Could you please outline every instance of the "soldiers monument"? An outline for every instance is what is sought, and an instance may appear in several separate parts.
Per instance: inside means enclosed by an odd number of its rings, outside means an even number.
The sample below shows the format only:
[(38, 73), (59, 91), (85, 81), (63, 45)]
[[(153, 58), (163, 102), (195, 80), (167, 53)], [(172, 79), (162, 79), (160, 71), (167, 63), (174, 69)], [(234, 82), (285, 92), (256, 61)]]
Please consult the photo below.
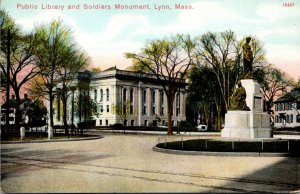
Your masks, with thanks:
[(270, 117), (267, 113), (263, 112), (263, 100), (262, 96), (260, 92), (260, 86), (257, 81), (253, 79), (253, 55), (250, 44), (251, 37), (247, 37), (246, 42), (243, 46), (243, 59), (244, 73), (243, 78), (238, 82), (237, 87), (230, 98), (230, 107), (228, 111), (225, 116), (225, 126), (221, 132), (221, 137), (228, 138), (245, 138), (249, 139), (258, 138), (272, 138), (272, 132), (270, 126)]

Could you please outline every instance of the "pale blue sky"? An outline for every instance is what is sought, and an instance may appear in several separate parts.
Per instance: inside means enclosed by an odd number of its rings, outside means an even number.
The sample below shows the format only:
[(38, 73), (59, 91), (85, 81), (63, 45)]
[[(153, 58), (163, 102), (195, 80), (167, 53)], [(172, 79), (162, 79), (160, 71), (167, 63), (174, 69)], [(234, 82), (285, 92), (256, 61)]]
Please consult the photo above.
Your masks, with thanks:
[[(231, 29), (236, 33), (238, 40), (248, 35), (256, 35), (264, 44), (268, 61), (273, 64), (282, 69), (296, 79), (300, 76), (300, 0), (292, 0), (288, 1), (295, 4), (291, 7), (283, 7), (283, 0), (191, 0), (1, 0), (2, 6), (15, 19), (17, 23), (21, 25), (25, 31), (31, 31), (35, 25), (42, 23), (49, 22), (54, 18), (60, 17), (68, 25), (73, 29), (75, 38), (80, 45), (91, 57), (94, 66), (99, 66), (103, 69), (116, 65), (119, 69), (124, 69), (130, 64), (130, 60), (125, 59), (123, 53), (126, 52), (138, 52), (147, 40), (159, 38), (173, 34), (180, 33), (188, 33), (193, 36), (200, 35), (208, 31), (219, 32)], [(148, 10), (129, 10), (123, 11), (111, 9), (109, 10), (83, 10), (83, 4), (92, 4), (113, 5), (117, 3), (124, 4), (150, 4), (151, 9), (156, 5), (170, 5), (173, 10), (164, 10), (158, 11), (154, 9)], [(52, 10), (45, 10), (41, 9), (41, 4), (56, 4), (65, 5), (64, 11)], [(188, 4), (193, 6), (194, 10), (177, 10), (173, 8), (175, 3)], [(17, 9), (17, 4), (34, 4), (38, 6), (38, 10)], [(80, 4), (81, 10), (67, 10), (66, 5)]]

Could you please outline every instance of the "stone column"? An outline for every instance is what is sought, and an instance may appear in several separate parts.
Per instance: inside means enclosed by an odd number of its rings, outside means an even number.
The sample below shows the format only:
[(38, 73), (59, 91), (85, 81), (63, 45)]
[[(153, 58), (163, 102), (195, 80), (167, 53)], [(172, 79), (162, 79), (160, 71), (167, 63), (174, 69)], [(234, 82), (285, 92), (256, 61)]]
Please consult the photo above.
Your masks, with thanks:
[(151, 89), (149, 88), (147, 88), (147, 96), (146, 100), (147, 110), (147, 114), (149, 118), (151, 115), (151, 106), (152, 108), (151, 103)]
[(161, 118), (160, 109), (161, 111), (161, 106), (163, 106), (161, 102), (160, 96), (161, 90), (159, 89), (157, 89), (157, 104), (156, 102), (157, 106), (157, 116), (158, 114)]
[(140, 82), (138, 86), (138, 97), (137, 101), (138, 105), (137, 104), (138, 110), (137, 109), (138, 119), (138, 126), (142, 126), (142, 106), (143, 108), (142, 99), (142, 92), (143, 90), (141, 86), (142, 86), (142, 82)]

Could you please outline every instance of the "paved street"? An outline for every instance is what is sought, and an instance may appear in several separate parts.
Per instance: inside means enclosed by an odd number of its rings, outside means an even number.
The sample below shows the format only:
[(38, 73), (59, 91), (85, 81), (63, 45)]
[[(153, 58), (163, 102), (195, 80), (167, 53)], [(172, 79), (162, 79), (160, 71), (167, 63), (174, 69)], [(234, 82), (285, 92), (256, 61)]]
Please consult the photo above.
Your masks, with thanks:
[[(270, 157), (240, 157), (177, 155), (154, 152), (152, 148), (158, 141), (159, 136), (149, 135), (105, 134), (103, 139), (81, 141), (20, 144), (1, 144), (1, 192), (241, 192), (264, 191), (269, 192), (296, 191), (300, 189), (300, 158)], [(173, 139), (180, 140), (179, 136), (174, 136)], [(199, 138), (190, 136), (183, 139)]]

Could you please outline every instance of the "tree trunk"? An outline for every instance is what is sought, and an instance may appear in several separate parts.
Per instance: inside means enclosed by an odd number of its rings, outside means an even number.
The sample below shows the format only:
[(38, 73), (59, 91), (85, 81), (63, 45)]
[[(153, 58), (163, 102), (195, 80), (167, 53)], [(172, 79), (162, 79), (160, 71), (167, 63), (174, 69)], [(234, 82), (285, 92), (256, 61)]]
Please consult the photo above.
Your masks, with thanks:
[(170, 96), (168, 99), (168, 130), (167, 135), (173, 135), (172, 120), (173, 110), (173, 106), (174, 96)]
[(67, 94), (66, 90), (64, 94), (62, 94), (63, 111), (63, 122), (65, 130), (65, 135), (69, 136), (69, 131), (67, 119), (67, 101), (66, 94), (67, 96), (66, 92)]
[(217, 104), (216, 107), (217, 105), (217, 130), (219, 130), (220, 132), (221, 128), (221, 105)]
[(173, 135), (172, 122), (172, 111), (173, 113), (172, 109), (170, 110), (168, 110), (168, 130), (167, 135)]
[(20, 116), (20, 102), (21, 102), (20, 98), (19, 93), (15, 91), (16, 99), (16, 106), (15, 121), (15, 129), (16, 129), (18, 130), (20, 126), (20, 119), (21, 121)]
[(50, 116), (49, 114), (50, 120), (50, 126), (52, 129), (54, 125), (53, 116), (53, 102), (54, 100), (52, 88), (50, 91), (49, 89), (49, 105), (50, 113), (49, 111)]

